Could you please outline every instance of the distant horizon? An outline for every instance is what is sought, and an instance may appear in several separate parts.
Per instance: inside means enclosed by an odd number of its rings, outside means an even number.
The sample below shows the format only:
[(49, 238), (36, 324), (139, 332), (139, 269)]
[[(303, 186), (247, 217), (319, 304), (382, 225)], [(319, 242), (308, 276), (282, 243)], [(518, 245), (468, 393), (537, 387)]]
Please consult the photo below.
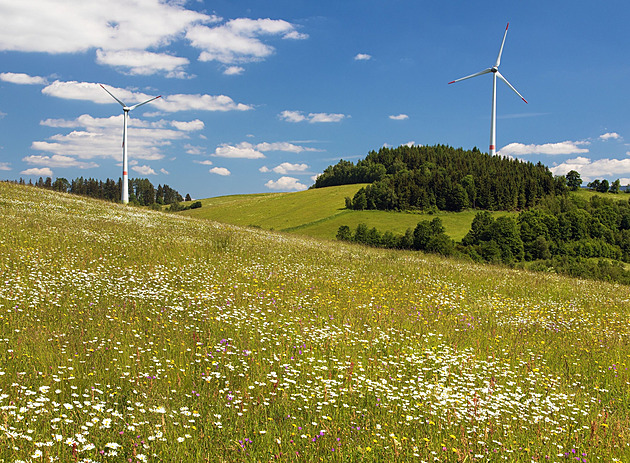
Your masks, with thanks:
[[(160, 99), (131, 112), (128, 131), (129, 176), (146, 178), (198, 197), (305, 190), (333, 159), (355, 159), (383, 146), (448, 144), (488, 152), (492, 81), (482, 76), (450, 87), (447, 82), (494, 66), (506, 25), (510, 23), (501, 60), (501, 72), (530, 104), (526, 105), (502, 81), (497, 84), (497, 154), (545, 164), (557, 176), (576, 169), (586, 183), (596, 178), (630, 184), (629, 91), (630, 65), (622, 59), (630, 50), (625, 35), (629, 4), (556, 1), (552, 4), (427, 4), (406, 0), (394, 4), (351, 0), (343, 3), (227, 2), (164, 2), (148, 0), (140, 4), (114, 0), (107, 4), (79, 2), (68, 16), (68, 3), (55, 0), (0, 1), (0, 11), (6, 25), (0, 34), (0, 179), (77, 177), (122, 178), (122, 110), (100, 87), (101, 83), (129, 106), (159, 95)], [(148, 21), (133, 21), (129, 18), (152, 18)], [(567, 27), (558, 28), (558, 17)]]

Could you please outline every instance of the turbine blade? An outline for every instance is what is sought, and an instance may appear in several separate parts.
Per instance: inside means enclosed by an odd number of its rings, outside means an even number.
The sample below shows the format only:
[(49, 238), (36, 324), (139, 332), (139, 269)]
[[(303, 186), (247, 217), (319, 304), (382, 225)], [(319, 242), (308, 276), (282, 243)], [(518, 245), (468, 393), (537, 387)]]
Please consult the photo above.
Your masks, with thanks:
[(161, 98), (161, 94), (160, 96), (154, 97), (148, 100), (138, 104), (129, 107), (129, 111), (130, 111), (138, 107), (148, 103), (155, 100), (159, 98)]
[(497, 77), (498, 77), (508, 85), (525, 103), (529, 103), (525, 99), (509, 82), (497, 71), (496, 73)]
[(99, 84), (102, 88), (120, 104), (122, 105), (120, 106), (126, 107), (126, 105), (115, 96), (101, 84)]
[(481, 75), (486, 74), (492, 72), (492, 71), (491, 67), (480, 72), (452, 81), (447, 84), (450, 84), (458, 82), (471, 78)]
[(505, 30), (501, 46), (495, 65), (495, 67), (498, 67), (500, 65), (501, 57), (504, 46), (505, 41), (509, 25), (509, 22), (508, 22)]

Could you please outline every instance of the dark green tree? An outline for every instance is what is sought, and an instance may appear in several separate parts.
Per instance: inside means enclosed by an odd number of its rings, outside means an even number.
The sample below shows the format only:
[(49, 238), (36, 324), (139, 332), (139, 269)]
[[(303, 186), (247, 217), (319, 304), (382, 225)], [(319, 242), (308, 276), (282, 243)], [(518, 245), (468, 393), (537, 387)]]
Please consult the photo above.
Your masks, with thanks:
[(581, 186), (583, 182), (580, 175), (577, 171), (573, 170), (570, 170), (566, 175), (567, 187), (572, 191), (577, 191)]

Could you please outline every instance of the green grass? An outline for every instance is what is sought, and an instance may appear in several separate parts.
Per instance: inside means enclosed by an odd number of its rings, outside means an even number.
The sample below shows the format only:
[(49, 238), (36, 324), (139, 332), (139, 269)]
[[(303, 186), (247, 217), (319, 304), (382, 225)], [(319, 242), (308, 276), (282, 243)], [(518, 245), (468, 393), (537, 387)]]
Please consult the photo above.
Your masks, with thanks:
[[(439, 212), (433, 215), (426, 214), (386, 211), (355, 211), (345, 209), (345, 197), (352, 197), (364, 185), (360, 184), (315, 189), (294, 193), (277, 193), (225, 196), (201, 200), (202, 208), (186, 211), (181, 214), (197, 218), (202, 218), (242, 226), (254, 226), (269, 230), (284, 231), (319, 238), (335, 239), (339, 226), (348, 225), (353, 231), (359, 223), (366, 223), (370, 228), (375, 227), (382, 233), (388, 231), (403, 235), (408, 228), (415, 228), (420, 220), (432, 220), (436, 215), (442, 219), (447, 235), (459, 242), (469, 230), (473, 219), (477, 211), (470, 210), (459, 213)], [(511, 214), (507, 212), (495, 212), (494, 217)]]
[(477, 461), (544, 462), (585, 461), (630, 461), (630, 287), (466, 263), (413, 252), (389, 251), (222, 224), (0, 183), (0, 443), (0, 461), (195, 461), (470, 462)]
[(609, 193), (602, 193), (598, 192), (585, 188), (581, 188), (576, 191), (570, 193), (573, 195), (577, 195), (578, 197), (588, 201), (591, 197), (595, 196), (608, 199), (623, 201), (627, 201), (630, 199), (630, 195), (624, 191), (617, 194)]

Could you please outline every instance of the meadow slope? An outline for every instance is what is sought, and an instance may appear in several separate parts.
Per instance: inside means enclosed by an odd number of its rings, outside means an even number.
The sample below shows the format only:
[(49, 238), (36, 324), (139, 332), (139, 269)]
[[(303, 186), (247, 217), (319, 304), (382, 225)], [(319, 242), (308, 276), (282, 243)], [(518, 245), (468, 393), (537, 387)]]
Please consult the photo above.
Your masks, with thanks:
[[(345, 209), (345, 197), (352, 197), (364, 184), (353, 184), (313, 189), (299, 192), (285, 193), (270, 193), (216, 197), (201, 200), (202, 208), (185, 211), (180, 214), (198, 218), (203, 218), (236, 225), (258, 227), (269, 230), (284, 231), (317, 238), (335, 239), (339, 227), (347, 224), (353, 231), (359, 223), (366, 223), (369, 228), (376, 227), (381, 233), (387, 231), (400, 235), (404, 234), (408, 228), (414, 229), (420, 220), (431, 220), (435, 217), (440, 217), (448, 235), (459, 242), (468, 231), (477, 211), (469, 210), (457, 213), (441, 211), (434, 214), (429, 214), (373, 210), (358, 211)], [(497, 211), (491, 213), (496, 217), (515, 213)]]
[(457, 262), (419, 253), (382, 250), (222, 224), (0, 183), (0, 358), (0, 461), (213, 461), (414, 461), (423, 462), (506, 461), (513, 462), (630, 461), (630, 287)]

